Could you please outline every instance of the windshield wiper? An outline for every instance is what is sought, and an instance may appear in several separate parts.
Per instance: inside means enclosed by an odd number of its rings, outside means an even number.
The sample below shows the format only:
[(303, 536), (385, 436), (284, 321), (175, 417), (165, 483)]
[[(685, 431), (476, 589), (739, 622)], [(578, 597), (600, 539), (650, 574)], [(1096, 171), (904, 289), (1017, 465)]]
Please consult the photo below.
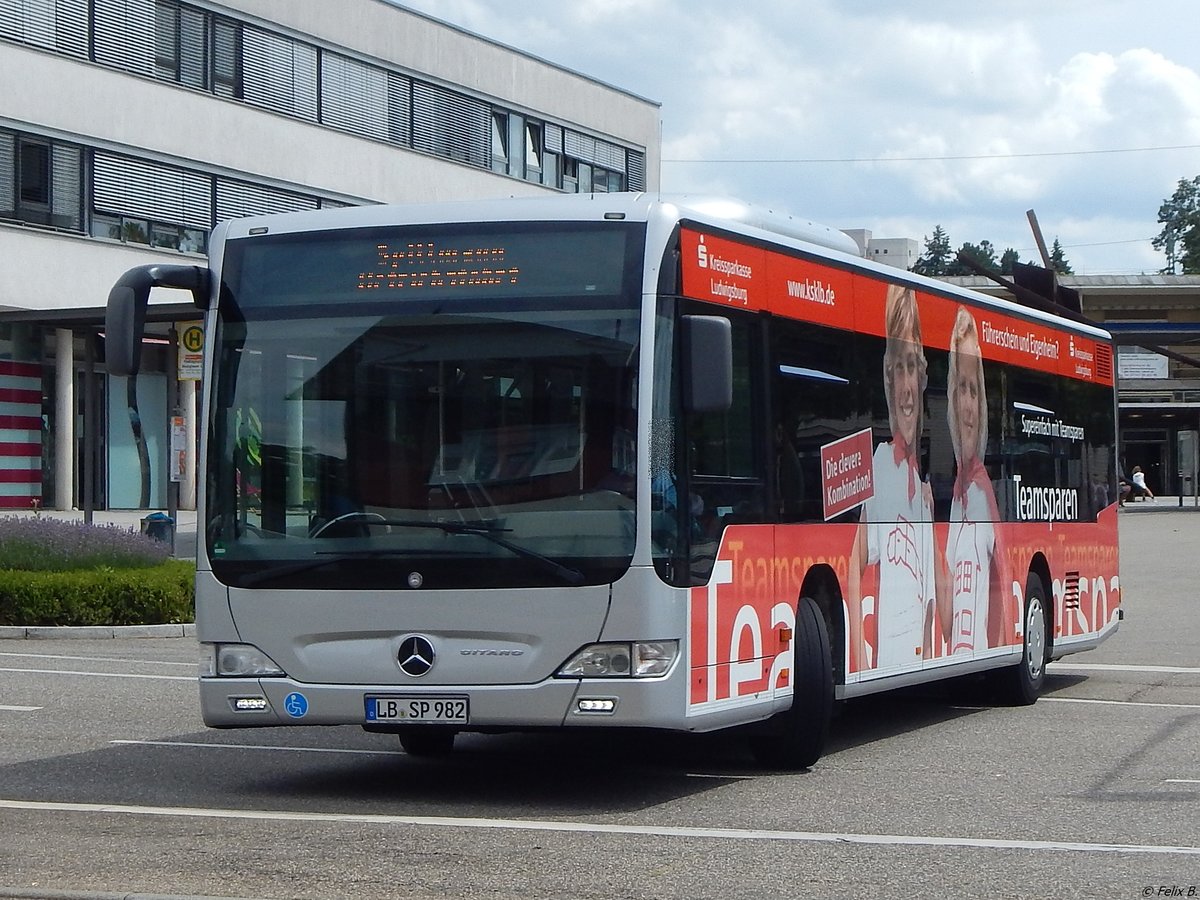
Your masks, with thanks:
[[(453, 534), (465, 534), (478, 536), (523, 558), (532, 560), (570, 585), (580, 585), (586, 580), (584, 574), (578, 570), (565, 566), (550, 558), (533, 550), (499, 536), (498, 532), (506, 530), (484, 524), (449, 521), (388, 519), (377, 514), (364, 512), (357, 514), (344, 514), (339, 521), (352, 521), (359, 516), (370, 524), (395, 527), (430, 528)], [(345, 558), (378, 558), (396, 555), (411, 555), (411, 551), (393, 548), (372, 548), (366, 549), (339, 551), (319, 551), (318, 555), (326, 558), (305, 560), (292, 565), (251, 574), (242, 579), (241, 586), (249, 587), (278, 578), (282, 578), (321, 568)]]
[(570, 585), (578, 585), (584, 583), (585, 577), (579, 570), (568, 567), (523, 545), (517, 544), (499, 536), (498, 532), (511, 530), (483, 524), (476, 525), (465, 522), (426, 520), (404, 520), (384, 519), (376, 520), (378, 524), (399, 527), (432, 528), (441, 530), (447, 533), (477, 535), (519, 556), (537, 562), (547, 570), (557, 575)]

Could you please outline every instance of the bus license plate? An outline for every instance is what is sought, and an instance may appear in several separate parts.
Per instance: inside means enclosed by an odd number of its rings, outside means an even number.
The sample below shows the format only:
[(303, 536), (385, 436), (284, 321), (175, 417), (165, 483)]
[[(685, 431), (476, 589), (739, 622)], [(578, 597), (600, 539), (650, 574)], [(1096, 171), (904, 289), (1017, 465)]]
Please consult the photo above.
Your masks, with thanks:
[(366, 696), (365, 701), (366, 722), (408, 723), (413, 722), (465, 725), (469, 723), (469, 699), (463, 697), (392, 696)]

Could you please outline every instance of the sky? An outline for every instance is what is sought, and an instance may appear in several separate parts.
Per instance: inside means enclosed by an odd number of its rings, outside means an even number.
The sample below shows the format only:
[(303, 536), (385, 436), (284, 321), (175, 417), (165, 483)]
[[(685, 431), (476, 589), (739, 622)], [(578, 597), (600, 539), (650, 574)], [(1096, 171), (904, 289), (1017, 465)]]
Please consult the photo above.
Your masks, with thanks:
[(1033, 210), (1048, 245), (1057, 238), (1077, 275), (1157, 273), (1167, 261), (1149, 242), (1161, 231), (1157, 211), (1182, 179), (1200, 175), (1200, 9), (1193, 0), (1005, 0), (991, 3), (927, 0), (400, 0), (399, 4), (662, 104), (662, 191), (728, 196), (839, 228), (865, 228), (878, 238), (909, 237), (923, 244), (940, 224), (955, 250), (965, 242), (1017, 249), (1022, 261), (1040, 261), (1026, 211)]

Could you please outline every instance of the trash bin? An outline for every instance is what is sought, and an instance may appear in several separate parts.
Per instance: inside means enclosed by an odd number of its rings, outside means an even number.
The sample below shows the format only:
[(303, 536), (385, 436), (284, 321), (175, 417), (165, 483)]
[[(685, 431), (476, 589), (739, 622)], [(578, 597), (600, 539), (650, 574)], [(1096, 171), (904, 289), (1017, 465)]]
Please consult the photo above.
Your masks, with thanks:
[(174, 546), (174, 532), (175, 522), (173, 518), (161, 512), (155, 512), (141, 519), (141, 532), (153, 539)]

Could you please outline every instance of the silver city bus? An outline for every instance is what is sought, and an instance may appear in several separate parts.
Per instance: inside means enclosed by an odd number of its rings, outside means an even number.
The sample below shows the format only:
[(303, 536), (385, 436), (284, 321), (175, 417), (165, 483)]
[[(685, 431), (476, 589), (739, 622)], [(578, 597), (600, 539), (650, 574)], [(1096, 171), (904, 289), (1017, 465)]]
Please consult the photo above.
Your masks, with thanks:
[(807, 767), (821, 756), (834, 700), (953, 675), (988, 671), (1014, 703), (1035, 701), (1048, 659), (1092, 646), (1115, 629), (1120, 616), (1116, 547), (1115, 407), (1111, 339), (1095, 327), (862, 260), (850, 238), (828, 228), (727, 203), (612, 194), (324, 211), (228, 220), (212, 232), (209, 267), (155, 266), (130, 270), (109, 295), (106, 354), (110, 373), (136, 376), (147, 301), (154, 286), (191, 289), (206, 326), (196, 600), (202, 718), (214, 728), (351, 724), (397, 734), (405, 751), (423, 756), (450, 753), (456, 733), (553, 728), (635, 727), (699, 732), (742, 726), (765, 765)]

